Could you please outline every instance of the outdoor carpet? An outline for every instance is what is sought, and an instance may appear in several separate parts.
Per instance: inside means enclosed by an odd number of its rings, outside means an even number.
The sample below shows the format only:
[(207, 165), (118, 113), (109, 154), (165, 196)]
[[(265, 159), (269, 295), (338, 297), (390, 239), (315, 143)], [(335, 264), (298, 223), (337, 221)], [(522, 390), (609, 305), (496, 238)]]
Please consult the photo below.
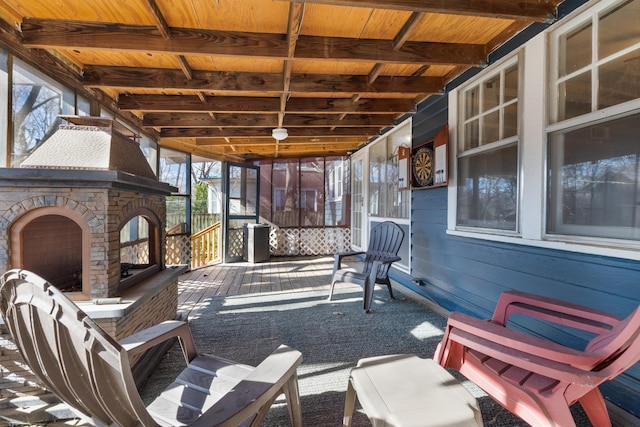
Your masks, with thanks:
[[(209, 298), (190, 323), (199, 352), (209, 353), (254, 366), (258, 364), (282, 343), (302, 352), (304, 359), (298, 370), (303, 420), (306, 427), (341, 426), (349, 371), (362, 358), (386, 354), (409, 353), (431, 359), (441, 338), (446, 319), (423, 306), (399, 294), (396, 299), (390, 299), (386, 290), (377, 289), (371, 313), (367, 314), (362, 311), (362, 291), (352, 286), (336, 290), (333, 301), (327, 301), (327, 292), (317, 291), (278, 292)], [(142, 390), (143, 398), (147, 404), (168, 385), (185, 364), (177, 344), (165, 357)], [(485, 426), (527, 426), (524, 422), (499, 406), (480, 390), (457, 373), (453, 372), (479, 401)], [(283, 397), (277, 400), (264, 422), (263, 426), (290, 426), (288, 414)], [(353, 426), (371, 426), (370, 422), (357, 406)], [(589, 425), (584, 419), (584, 414), (578, 407), (576, 418), (578, 425)]]

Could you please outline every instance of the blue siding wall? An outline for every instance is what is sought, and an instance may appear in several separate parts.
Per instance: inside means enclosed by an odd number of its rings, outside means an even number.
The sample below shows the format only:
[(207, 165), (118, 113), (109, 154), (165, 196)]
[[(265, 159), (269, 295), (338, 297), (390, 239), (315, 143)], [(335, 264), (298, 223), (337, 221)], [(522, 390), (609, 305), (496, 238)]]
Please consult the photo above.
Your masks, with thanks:
[[(419, 286), (404, 280), (404, 285), (451, 311), (462, 311), (481, 318), (490, 317), (500, 292), (509, 289), (517, 289), (571, 301), (625, 317), (640, 304), (640, 263), (635, 261), (496, 242), (447, 235), (447, 188), (412, 190), (411, 234), (412, 277), (423, 279), (423, 285)], [(640, 418), (640, 366), (635, 366), (625, 374), (600, 387), (606, 398)], [(413, 130), (414, 146), (432, 138), (447, 121), (447, 98), (443, 95), (429, 98), (413, 118)], [(590, 337), (576, 332), (571, 333), (540, 322), (531, 322), (519, 325), (533, 332), (573, 347), (582, 348)]]

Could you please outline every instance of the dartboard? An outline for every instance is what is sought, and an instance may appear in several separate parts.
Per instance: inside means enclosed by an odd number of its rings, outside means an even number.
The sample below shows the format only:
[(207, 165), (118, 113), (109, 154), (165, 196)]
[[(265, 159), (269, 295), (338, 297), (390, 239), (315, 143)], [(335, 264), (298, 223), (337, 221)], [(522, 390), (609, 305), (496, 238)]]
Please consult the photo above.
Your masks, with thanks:
[(428, 186), (433, 184), (433, 153), (431, 149), (427, 147), (422, 147), (414, 154), (412, 164), (414, 177), (418, 185), (423, 187)]

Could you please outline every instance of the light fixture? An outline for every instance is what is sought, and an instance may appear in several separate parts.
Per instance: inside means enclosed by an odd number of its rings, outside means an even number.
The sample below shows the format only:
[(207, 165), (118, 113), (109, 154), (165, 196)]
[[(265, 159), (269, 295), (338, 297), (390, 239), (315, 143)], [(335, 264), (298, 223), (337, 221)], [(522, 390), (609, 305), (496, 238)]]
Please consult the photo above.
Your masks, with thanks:
[(275, 140), (281, 141), (287, 138), (288, 136), (288, 132), (286, 128), (274, 128), (272, 131), (272, 135)]

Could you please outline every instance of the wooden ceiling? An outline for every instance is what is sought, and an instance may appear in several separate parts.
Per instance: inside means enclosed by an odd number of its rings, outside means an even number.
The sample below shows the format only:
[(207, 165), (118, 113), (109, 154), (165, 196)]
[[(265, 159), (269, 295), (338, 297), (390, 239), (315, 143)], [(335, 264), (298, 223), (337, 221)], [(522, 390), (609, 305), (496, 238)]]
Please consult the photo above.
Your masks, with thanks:
[[(246, 0), (0, 0), (0, 17), (17, 30), (21, 48), (46, 50), (75, 70), (83, 85), (114, 100), (118, 108), (138, 116), (144, 125), (160, 135), (160, 144), (201, 155), (240, 161), (250, 159), (343, 154), (355, 150), (408, 113), (426, 96), (443, 91), (445, 84), (470, 67), (482, 66), (490, 52), (533, 22), (553, 20), (560, 0)], [(270, 134), (275, 127), (286, 127), (290, 137), (278, 143)]]

